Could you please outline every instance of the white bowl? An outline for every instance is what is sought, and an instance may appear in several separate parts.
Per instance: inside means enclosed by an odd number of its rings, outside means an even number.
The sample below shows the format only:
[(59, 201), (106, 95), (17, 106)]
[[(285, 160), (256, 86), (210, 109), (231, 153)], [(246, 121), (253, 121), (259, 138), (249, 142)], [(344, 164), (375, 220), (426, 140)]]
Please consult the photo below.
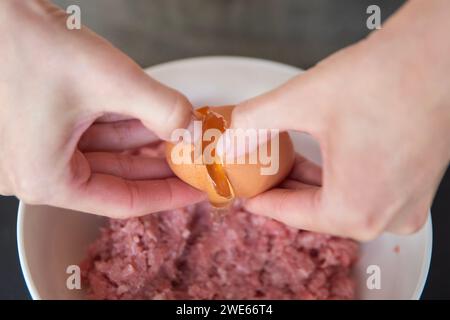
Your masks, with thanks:
[[(87, 246), (97, 237), (99, 226), (106, 220), (97, 216), (46, 206), (30, 206), (21, 202), (19, 208), (17, 235), (19, 254), (22, 270), (29, 290), (33, 299), (75, 299), (84, 297), (84, 290), (69, 290), (66, 286), (67, 275), (66, 270), (69, 265), (77, 265), (84, 258)], [(148, 69), (149, 74), (160, 81), (183, 92), (196, 105), (212, 105), (233, 104), (271, 89), (279, 85), (300, 72), (297, 68), (273, 62), (249, 58), (231, 57), (204, 57), (184, 60), (162, 64)], [(358, 281), (358, 298), (363, 299), (419, 299), (425, 283), (430, 263), (432, 247), (432, 226), (430, 217), (425, 226), (416, 234), (409, 236), (399, 236), (385, 234), (373, 241), (362, 245), (360, 259), (355, 268), (355, 275)], [(305, 134), (291, 133), (296, 148), (313, 161), (320, 162), (320, 153), (317, 143)], [(381, 288), (369, 290), (366, 284), (368, 277), (367, 268), (373, 264), (380, 268)]]

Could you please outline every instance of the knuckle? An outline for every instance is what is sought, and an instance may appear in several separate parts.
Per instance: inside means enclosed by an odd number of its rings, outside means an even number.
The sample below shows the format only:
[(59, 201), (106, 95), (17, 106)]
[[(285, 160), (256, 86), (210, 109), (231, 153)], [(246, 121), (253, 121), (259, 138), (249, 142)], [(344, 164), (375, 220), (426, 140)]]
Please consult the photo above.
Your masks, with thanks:
[[(137, 185), (133, 181), (125, 180), (124, 181), (125, 185), (128, 192), (128, 210), (133, 214), (140, 214), (140, 212), (137, 212), (138, 206), (137, 208), (138, 201), (140, 197), (140, 191)], [(123, 216), (124, 212), (120, 213), (118, 214)]]
[(16, 192), (15, 192), (19, 199), (23, 200), (25, 203), (32, 204), (44, 204), (47, 199), (47, 191), (46, 193), (47, 188), (44, 187), (38, 183), (31, 181), (28, 179), (18, 179), (15, 186)]
[(163, 180), (166, 185), (167, 189), (167, 202), (171, 207), (174, 202), (175, 200), (175, 194), (172, 183), (171, 182), (170, 183), (171, 179), (165, 179), (167, 180)]
[(333, 228), (337, 231), (336, 234), (363, 242), (370, 241), (376, 238), (384, 231), (385, 225), (385, 219), (386, 215), (381, 208), (368, 208), (367, 203), (359, 202), (353, 199), (349, 200), (337, 192), (332, 192), (330, 196), (329, 192), (325, 194), (326, 200), (326, 211), (329, 212), (328, 216), (332, 218), (330, 222), (330, 228)]
[(402, 226), (400, 227), (398, 232), (406, 235), (413, 234), (419, 231), (426, 222), (428, 217), (427, 215), (427, 211), (422, 211), (420, 212), (414, 213), (410, 215)]
[(286, 213), (286, 209), (285, 204), (290, 202), (289, 201), (288, 196), (288, 192), (287, 190), (282, 192), (279, 195), (278, 201), (276, 201), (274, 205), (272, 214), (271, 215), (274, 219), (281, 220), (282, 218)]
[(129, 175), (132, 171), (132, 157), (125, 158), (120, 154), (115, 154), (116, 159), (118, 168), (119, 168), (119, 174), (124, 177), (129, 176)]
[(384, 229), (384, 225), (382, 220), (379, 215), (375, 214), (367, 213), (369, 214), (357, 214), (353, 216), (357, 216), (356, 217), (351, 225), (352, 227), (351, 232), (350, 230), (351, 237), (363, 242), (374, 240), (376, 238), (382, 233)]
[(112, 129), (116, 137), (118, 143), (121, 144), (126, 142), (129, 138), (131, 134), (131, 130), (129, 126), (126, 122), (124, 123), (123, 123), (119, 121), (112, 124)]

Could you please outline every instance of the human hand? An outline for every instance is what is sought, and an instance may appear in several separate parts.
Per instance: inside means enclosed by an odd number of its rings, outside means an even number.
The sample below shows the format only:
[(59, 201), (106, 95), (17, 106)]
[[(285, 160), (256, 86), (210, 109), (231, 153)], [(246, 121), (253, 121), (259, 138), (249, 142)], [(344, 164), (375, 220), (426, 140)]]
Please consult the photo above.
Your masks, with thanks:
[(274, 128), (307, 132), (316, 138), (320, 144), (323, 160), (322, 169), (300, 156), (290, 176), (281, 186), (246, 201), (245, 206), (248, 211), (265, 215), (295, 227), (365, 240), (373, 239), (385, 230), (401, 234), (408, 234), (416, 231), (425, 223), (435, 192), (450, 159), (450, 43), (444, 40), (450, 25), (447, 14), (450, 9), (449, 1), (411, 1), (378, 32), (358, 44), (338, 52), (310, 70), (288, 82), (276, 90), (242, 103), (236, 107), (232, 119), (232, 128)]
[(204, 195), (174, 177), (163, 159), (133, 156), (119, 151), (134, 148), (156, 141), (157, 137), (168, 138), (173, 129), (188, 126), (192, 107), (182, 94), (165, 86), (150, 78), (130, 59), (110, 44), (85, 28), (81, 30), (67, 30), (66, 25), (66, 14), (46, 1), (21, 1), (3, 0), (0, 6), (0, 195), (16, 195), (27, 203), (52, 205), (120, 218), (184, 206), (204, 199)]

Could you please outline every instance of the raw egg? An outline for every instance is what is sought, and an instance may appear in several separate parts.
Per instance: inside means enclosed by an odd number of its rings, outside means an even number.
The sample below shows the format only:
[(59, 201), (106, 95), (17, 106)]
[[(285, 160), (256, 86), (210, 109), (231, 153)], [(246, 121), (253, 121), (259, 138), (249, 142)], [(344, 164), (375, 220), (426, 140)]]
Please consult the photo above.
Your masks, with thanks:
[[(247, 198), (255, 196), (277, 185), (288, 175), (292, 168), (295, 156), (293, 145), (288, 133), (284, 132), (264, 136), (267, 138), (260, 140), (250, 148), (248, 139), (260, 136), (248, 133), (240, 142), (246, 141), (245, 152), (237, 151), (240, 146), (238, 145), (239, 139), (228, 141), (234, 141), (233, 147), (235, 152), (231, 152), (231, 157), (225, 152), (227, 156), (216, 154), (216, 147), (219, 140), (218, 137), (228, 129), (231, 121), (231, 116), (234, 106), (224, 106), (220, 107), (204, 107), (195, 111), (196, 117), (201, 124), (201, 141), (190, 140), (187, 145), (185, 141), (167, 142), (166, 147), (166, 158), (175, 175), (192, 186), (207, 193), (210, 203), (216, 207), (227, 207), (236, 197)], [(174, 161), (175, 157), (180, 156), (180, 152), (188, 153), (187, 162)], [(213, 138), (205, 133), (211, 128), (216, 134)], [(210, 158), (206, 158), (207, 150)], [(234, 130), (228, 130), (228, 134)]]

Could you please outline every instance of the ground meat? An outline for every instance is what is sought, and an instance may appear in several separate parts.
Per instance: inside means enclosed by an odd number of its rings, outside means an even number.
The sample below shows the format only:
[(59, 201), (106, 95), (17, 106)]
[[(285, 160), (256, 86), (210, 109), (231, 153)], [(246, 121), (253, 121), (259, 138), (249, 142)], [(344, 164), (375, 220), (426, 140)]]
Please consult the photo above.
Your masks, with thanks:
[(90, 298), (97, 299), (349, 299), (354, 298), (355, 285), (349, 272), (357, 257), (358, 244), (351, 240), (289, 228), (271, 219), (247, 213), (235, 208), (220, 221), (213, 218), (209, 205), (205, 203), (178, 210), (169, 211), (126, 220), (110, 220), (107, 226), (102, 229), (100, 237), (90, 247), (87, 259), (82, 264), (84, 282), (88, 285)]

